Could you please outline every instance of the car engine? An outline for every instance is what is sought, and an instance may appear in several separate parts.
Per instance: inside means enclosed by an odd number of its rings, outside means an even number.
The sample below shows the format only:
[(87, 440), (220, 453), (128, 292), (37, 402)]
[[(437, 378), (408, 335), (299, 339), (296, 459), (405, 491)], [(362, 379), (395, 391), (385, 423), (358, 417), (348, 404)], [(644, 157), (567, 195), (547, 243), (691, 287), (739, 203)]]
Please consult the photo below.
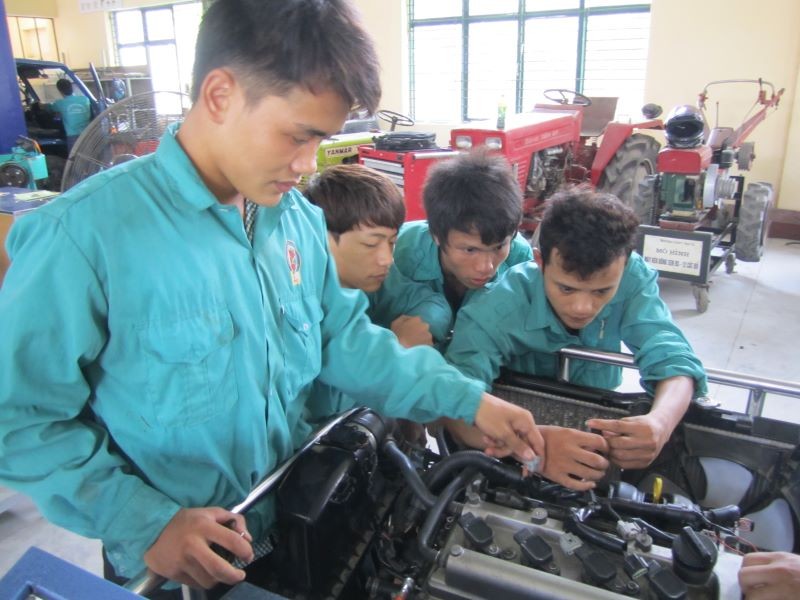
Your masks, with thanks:
[[(528, 599), (553, 598), (740, 599), (737, 575), (744, 554), (758, 550), (795, 550), (799, 480), (796, 462), (797, 426), (726, 413), (718, 409), (694, 407), (655, 463), (644, 471), (611, 472), (592, 492), (574, 492), (535, 474), (526, 476), (515, 460), (497, 460), (475, 450), (454, 450), (443, 435), (436, 438), (439, 451), (402, 438), (398, 426), (363, 408), (339, 424), (297, 458), (276, 492), (279, 528), (275, 548), (264, 566), (261, 580), (245, 584), (250, 595), (234, 588), (226, 598), (369, 599)], [(581, 424), (589, 414), (618, 417), (641, 411), (642, 397), (540, 382), (525, 378), (495, 387), (495, 393), (519, 404), (533, 403), (538, 423)], [(741, 497), (724, 490), (722, 505), (707, 488), (720, 485), (714, 478), (742, 474), (751, 477), (741, 485)]]

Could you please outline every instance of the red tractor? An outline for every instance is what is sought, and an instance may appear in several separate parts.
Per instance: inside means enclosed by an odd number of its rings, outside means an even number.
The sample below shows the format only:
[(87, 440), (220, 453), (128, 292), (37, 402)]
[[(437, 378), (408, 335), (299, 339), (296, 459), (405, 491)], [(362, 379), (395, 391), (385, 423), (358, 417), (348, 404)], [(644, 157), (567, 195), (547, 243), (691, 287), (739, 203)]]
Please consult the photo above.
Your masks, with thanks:
[(662, 122), (656, 118), (661, 110), (653, 105), (646, 105), (646, 119), (638, 123), (611, 123), (616, 107), (617, 98), (592, 98), (566, 89), (550, 89), (544, 95), (554, 104), (537, 104), (531, 112), (510, 115), (501, 122), (483, 121), (451, 130), (450, 148), (439, 148), (432, 144), (424, 148), (391, 147), (393, 134), (388, 134), (374, 146), (365, 146), (360, 149), (360, 162), (389, 174), (404, 190), (409, 220), (425, 218), (421, 192), (428, 169), (436, 161), (454, 156), (457, 152), (484, 145), (504, 155), (512, 166), (525, 196), (525, 210), (521, 230), (528, 235), (532, 234), (538, 222), (538, 208), (563, 183), (590, 182), (601, 190), (613, 193), (632, 207), (640, 181), (656, 171), (656, 159), (660, 146), (658, 140), (640, 131), (661, 128)]
[[(657, 173), (642, 179), (635, 203), (635, 208), (643, 225), (640, 253), (663, 276), (692, 282), (698, 312), (705, 312), (709, 303), (709, 276), (723, 263), (728, 273), (733, 272), (735, 261), (757, 262), (761, 258), (767, 233), (769, 211), (773, 202), (772, 186), (764, 181), (746, 184), (744, 176), (730, 174), (729, 169), (736, 165), (740, 171), (748, 171), (755, 157), (753, 144), (745, 140), (778, 104), (783, 93), (766, 80), (718, 80), (707, 84), (699, 96), (697, 106), (681, 105), (671, 111), (664, 123), (667, 146), (658, 153)], [(716, 126), (709, 129), (705, 115), (709, 87), (722, 84), (757, 85), (758, 91), (753, 107), (759, 108), (737, 128)]]

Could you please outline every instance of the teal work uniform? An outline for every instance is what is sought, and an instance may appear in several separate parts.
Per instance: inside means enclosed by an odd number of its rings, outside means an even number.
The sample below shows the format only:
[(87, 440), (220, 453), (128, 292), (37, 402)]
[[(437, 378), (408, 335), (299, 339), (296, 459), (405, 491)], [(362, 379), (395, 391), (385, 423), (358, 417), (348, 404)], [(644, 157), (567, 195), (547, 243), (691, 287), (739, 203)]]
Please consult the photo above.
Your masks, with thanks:
[[(656, 383), (670, 377), (683, 375), (695, 379), (694, 397), (707, 395), (707, 383), (704, 370), (686, 338), (672, 320), (669, 310), (659, 296), (656, 271), (649, 267), (638, 254), (633, 253), (627, 263), (617, 292), (590, 324), (575, 333), (568, 331), (552, 309), (546, 298), (541, 270), (533, 262), (515, 266), (501, 279), (460, 311), (446, 358), (464, 373), (483, 381), (488, 389), (502, 367), (533, 375), (554, 378), (557, 374), (557, 351), (567, 346), (581, 346), (619, 353), (622, 341), (631, 350), (640, 373), (642, 386), (652, 395)], [(621, 382), (621, 368), (601, 363), (575, 360), (570, 363), (569, 381), (576, 384), (614, 390)]]
[(57, 100), (51, 104), (54, 110), (61, 114), (66, 136), (71, 137), (77, 137), (86, 127), (91, 119), (91, 112), (90, 101), (86, 96), (73, 94)]
[[(374, 324), (390, 329), (392, 322), (402, 315), (417, 316), (427, 323), (434, 341), (441, 343), (449, 333), (445, 326), (452, 320), (452, 310), (444, 296), (435, 292), (426, 285), (408, 279), (392, 266), (387, 277), (379, 290), (365, 294), (368, 301), (367, 315)], [(355, 399), (326, 384), (316, 381), (307, 404), (306, 426), (298, 427), (295, 439), (295, 445), (300, 446), (314, 427), (331, 416), (360, 405)]]
[[(424, 283), (438, 294), (445, 298), (445, 282), (439, 259), (439, 248), (431, 235), (427, 221), (411, 221), (403, 225), (400, 230), (394, 252), (395, 265), (402, 274), (414, 281)], [(518, 232), (511, 242), (509, 255), (499, 267), (492, 281), (497, 281), (511, 266), (532, 260), (533, 254), (529, 242)], [(447, 323), (439, 322), (431, 325), (439, 330), (444, 329), (449, 333), (452, 329), (455, 315), (451, 314)], [(462, 308), (470, 302), (476, 290), (468, 290), (461, 304)]]
[[(31, 496), (47, 519), (87, 537), (100, 538), (118, 575), (130, 578), (144, 567), (142, 556), (180, 507), (233, 506), (242, 500), (258, 481), (293, 454), (295, 430), (302, 425), (304, 406), (315, 377), (387, 415), (425, 421), (445, 414), (473, 421), (483, 386), (463, 376), (430, 347), (402, 349), (391, 332), (369, 323), (364, 295), (340, 288), (328, 246), (323, 214), (295, 190), (285, 193), (277, 206), (258, 209), (251, 245), (237, 207), (221, 205), (204, 184), (170, 128), (155, 152), (91, 177), (47, 205), (21, 218), (11, 230), (6, 246), (12, 260), (0, 297), (0, 482)], [(247, 512), (248, 526), (258, 541), (273, 523), (274, 508), (268, 501)]]
[(452, 309), (443, 294), (437, 292), (427, 285), (410, 279), (404, 275), (393, 265), (379, 290), (367, 294), (369, 302), (368, 315), (374, 323), (389, 328), (394, 320), (401, 315), (418, 316), (429, 325), (431, 335), (435, 341), (443, 341), (449, 333), (449, 325), (453, 319)]

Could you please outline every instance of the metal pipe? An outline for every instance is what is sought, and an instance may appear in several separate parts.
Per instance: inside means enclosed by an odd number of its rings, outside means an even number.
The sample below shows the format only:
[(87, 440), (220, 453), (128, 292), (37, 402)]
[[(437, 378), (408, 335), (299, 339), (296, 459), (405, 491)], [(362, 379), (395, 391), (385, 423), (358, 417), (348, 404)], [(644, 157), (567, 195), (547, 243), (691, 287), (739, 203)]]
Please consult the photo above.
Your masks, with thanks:
[[(324, 425), (310, 438), (303, 445), (295, 454), (269, 474), (250, 492), (244, 500), (232, 508), (231, 512), (238, 514), (243, 514), (264, 495), (271, 491), (274, 486), (280, 482), (283, 476), (303, 452), (318, 442), (334, 427), (362, 409), (354, 408), (342, 413)], [(143, 596), (161, 587), (168, 580), (146, 568), (123, 586), (133, 593)]]
[[(747, 414), (753, 416), (759, 416), (763, 407), (765, 393), (771, 393), (800, 399), (800, 382), (772, 379), (751, 375), (747, 375), (719, 369), (705, 368), (708, 382), (750, 390)], [(580, 347), (566, 347), (559, 350), (558, 380), (569, 383), (569, 376), (570, 360), (577, 359), (598, 362), (626, 368), (637, 368), (632, 355), (625, 353), (617, 353)]]

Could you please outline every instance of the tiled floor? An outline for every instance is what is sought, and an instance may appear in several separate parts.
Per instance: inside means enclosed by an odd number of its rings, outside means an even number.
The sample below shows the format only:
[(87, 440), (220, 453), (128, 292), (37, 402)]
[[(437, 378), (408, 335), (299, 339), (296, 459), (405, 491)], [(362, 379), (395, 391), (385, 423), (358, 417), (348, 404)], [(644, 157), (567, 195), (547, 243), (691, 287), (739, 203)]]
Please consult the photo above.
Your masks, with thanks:
[[(697, 312), (690, 285), (676, 280), (661, 280), (662, 295), (706, 366), (782, 380), (800, 381), (800, 355), (797, 351), (800, 333), (800, 245), (775, 238), (770, 241), (764, 259), (759, 263), (739, 263), (734, 273), (729, 275), (720, 270), (713, 276), (708, 311), (702, 314)], [(85, 539), (48, 524), (29, 501), (19, 495), (8, 497), (9, 492), (0, 487), (0, 574), (4, 574), (30, 546), (37, 546), (95, 573), (101, 573), (99, 542)], [(800, 423), (800, 399), (767, 396), (765, 415)], [(711, 393), (727, 407), (736, 410), (744, 410), (747, 394), (737, 390), (719, 389), (715, 386)]]

